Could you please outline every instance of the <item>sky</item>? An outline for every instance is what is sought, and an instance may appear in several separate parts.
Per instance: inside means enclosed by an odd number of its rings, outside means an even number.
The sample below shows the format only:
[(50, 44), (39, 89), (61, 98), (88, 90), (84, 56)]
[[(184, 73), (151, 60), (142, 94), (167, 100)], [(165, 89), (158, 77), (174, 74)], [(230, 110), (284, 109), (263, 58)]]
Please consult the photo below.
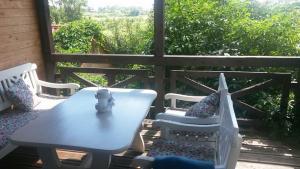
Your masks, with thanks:
[(97, 9), (100, 7), (110, 6), (114, 6), (131, 7), (140, 7), (144, 9), (152, 9), (153, 7), (154, 0), (88, 0), (88, 6), (92, 8)]

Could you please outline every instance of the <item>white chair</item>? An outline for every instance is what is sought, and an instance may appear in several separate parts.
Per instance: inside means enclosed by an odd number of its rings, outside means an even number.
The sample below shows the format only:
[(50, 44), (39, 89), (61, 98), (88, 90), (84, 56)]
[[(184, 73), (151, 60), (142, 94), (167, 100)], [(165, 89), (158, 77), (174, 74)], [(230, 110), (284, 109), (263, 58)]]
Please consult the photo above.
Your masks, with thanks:
[(226, 95), (225, 100), (220, 105), (224, 111), (224, 113), (219, 124), (202, 125), (194, 124), (189, 124), (165, 120), (155, 120), (153, 125), (161, 128), (161, 138), (155, 140), (147, 155), (148, 156), (139, 156), (134, 159), (132, 165), (135, 167), (140, 167), (146, 169), (151, 168), (155, 156), (161, 156), (178, 155), (197, 160), (209, 160), (213, 162), (216, 169), (234, 169), (236, 165), (239, 156), (241, 144), (241, 136), (238, 134), (239, 130), (230, 95)]
[[(220, 118), (222, 114), (222, 110), (220, 108), (218, 113), (217, 111), (214, 116), (206, 118), (191, 117), (185, 116), (187, 109), (179, 108), (176, 103), (178, 99), (179, 100), (189, 102), (198, 102), (204, 98), (206, 96), (190, 96), (172, 93), (169, 93), (165, 95), (165, 99), (167, 100), (171, 100), (171, 105), (169, 109), (168, 107), (164, 113), (160, 113), (156, 115), (156, 119), (167, 120), (184, 123), (191, 124), (197, 124), (201, 125), (208, 124), (216, 124), (220, 122)], [(219, 77), (219, 83), (218, 92), (220, 92), (220, 104), (223, 99), (225, 98), (228, 93), (228, 89), (225, 78), (223, 73), (221, 73)]]

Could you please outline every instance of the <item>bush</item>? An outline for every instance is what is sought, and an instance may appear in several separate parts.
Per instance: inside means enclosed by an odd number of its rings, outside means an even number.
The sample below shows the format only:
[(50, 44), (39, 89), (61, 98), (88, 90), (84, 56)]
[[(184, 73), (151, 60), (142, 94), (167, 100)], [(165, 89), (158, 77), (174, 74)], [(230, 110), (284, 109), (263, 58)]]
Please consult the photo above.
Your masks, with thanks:
[(54, 38), (55, 48), (56, 52), (65, 53), (90, 53), (92, 49), (92, 41), (94, 41), (98, 47), (102, 45), (103, 39), (102, 29), (100, 24), (97, 21), (89, 19), (84, 19), (72, 22), (71, 22), (61, 27), (58, 31), (54, 33)]

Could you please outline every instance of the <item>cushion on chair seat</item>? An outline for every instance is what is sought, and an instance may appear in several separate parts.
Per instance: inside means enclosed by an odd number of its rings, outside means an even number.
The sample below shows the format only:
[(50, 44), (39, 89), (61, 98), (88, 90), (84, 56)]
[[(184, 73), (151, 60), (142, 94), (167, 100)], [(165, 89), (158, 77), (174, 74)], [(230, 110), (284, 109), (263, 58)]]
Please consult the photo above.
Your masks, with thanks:
[(18, 110), (13, 110), (15, 111), (9, 111), (1, 113), (0, 114), (0, 148), (4, 147), (8, 142), (8, 137), (12, 134), (19, 128), (25, 125), (29, 122), (34, 119), (38, 116), (37, 112), (34, 111), (30, 112), (26, 112)]
[(8, 110), (5, 112), (1, 112), (0, 115), (0, 149), (4, 147), (8, 142), (8, 140), (9, 136), (13, 134), (17, 129), (24, 126), (29, 122), (37, 117), (39, 113), (43, 112), (43, 111), (51, 109), (66, 99), (46, 95), (42, 95), (38, 97), (41, 102), (36, 106), (35, 106), (33, 110), (28, 112), (21, 110), (15, 109), (17, 110)]
[(220, 94), (218, 91), (217, 93), (213, 93), (208, 96), (207, 96), (199, 102), (195, 104), (189, 109), (188, 110), (185, 115), (188, 116), (203, 118), (212, 117), (210, 116), (216, 115), (218, 114), (220, 98)]
[(180, 116), (184, 117), (186, 113), (186, 111), (182, 110), (167, 109), (165, 112), (167, 114), (178, 116)]
[(162, 139), (158, 139), (156, 140), (155, 140), (152, 147), (148, 153), (148, 156), (152, 157), (163, 156), (180, 156), (196, 160), (206, 160), (210, 161), (215, 162), (216, 152), (214, 147), (205, 145), (203, 144), (193, 144), (185, 142), (179, 142), (168, 140)]

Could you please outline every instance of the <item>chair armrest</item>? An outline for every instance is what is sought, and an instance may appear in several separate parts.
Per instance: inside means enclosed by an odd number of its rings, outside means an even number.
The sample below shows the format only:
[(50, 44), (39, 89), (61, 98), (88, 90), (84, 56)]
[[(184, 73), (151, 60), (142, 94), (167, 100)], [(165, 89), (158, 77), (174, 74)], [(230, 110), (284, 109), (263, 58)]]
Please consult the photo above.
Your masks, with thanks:
[(188, 124), (177, 122), (170, 121), (166, 120), (155, 120), (154, 119), (153, 124), (154, 127), (158, 127), (162, 129), (169, 128), (167, 129), (182, 131), (203, 132), (215, 132), (219, 130), (220, 126), (219, 124), (203, 125)]
[(176, 105), (176, 100), (179, 100), (191, 102), (198, 102), (204, 98), (206, 96), (191, 96), (178, 94), (172, 93), (168, 93), (165, 95), (165, 99), (168, 100), (172, 99), (171, 100), (171, 108), (177, 108)]
[(181, 123), (190, 124), (204, 125), (217, 124), (219, 121), (219, 117), (215, 116), (208, 118), (200, 118), (196, 117), (182, 116), (173, 115), (165, 113), (160, 113), (156, 115), (156, 119), (161, 120), (165, 120), (177, 122)]
[(195, 102), (199, 102), (201, 100), (205, 97), (207, 96), (192, 96), (179, 94), (173, 93), (167, 93), (165, 96), (165, 98), (166, 100), (173, 99), (185, 101)]
[(73, 83), (53, 83), (40, 80), (38, 80), (38, 84), (41, 86), (50, 88), (61, 89), (70, 89), (70, 93), (71, 95), (74, 94), (76, 89), (79, 89), (80, 85)]

